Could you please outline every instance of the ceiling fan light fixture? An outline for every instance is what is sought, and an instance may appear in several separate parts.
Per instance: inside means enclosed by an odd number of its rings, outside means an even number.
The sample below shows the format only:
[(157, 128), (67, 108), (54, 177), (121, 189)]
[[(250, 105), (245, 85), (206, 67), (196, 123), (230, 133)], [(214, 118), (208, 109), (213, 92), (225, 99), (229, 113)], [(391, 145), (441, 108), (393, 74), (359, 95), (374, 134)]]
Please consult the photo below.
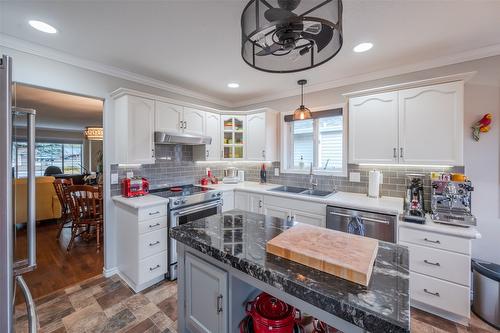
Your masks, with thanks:
[(241, 86), (236, 82), (231, 82), (227, 84), (227, 87), (235, 89), (235, 88), (239, 88)]
[(355, 46), (353, 49), (354, 52), (359, 53), (365, 52), (369, 50), (373, 47), (373, 43), (369, 42), (364, 42)]
[(50, 34), (54, 34), (57, 33), (57, 29), (50, 25), (44, 22), (36, 20), (29, 20), (28, 22), (31, 27), (39, 31)]
[(244, 8), (241, 18), (241, 30), (242, 34), (241, 53), (243, 60), (252, 67), (259, 70), (272, 73), (290, 73), (310, 69), (325, 63), (337, 55), (343, 45), (342, 18), (343, 5), (341, 0), (310, 1), (306, 0), (250, 0)]
[(303, 99), (303, 89), (304, 85), (308, 82), (305, 80), (300, 80), (297, 82), (301, 87), (301, 105), (294, 111), (293, 115), (293, 119), (294, 121), (310, 119), (312, 118), (312, 114), (310, 110), (306, 107), (304, 106)]

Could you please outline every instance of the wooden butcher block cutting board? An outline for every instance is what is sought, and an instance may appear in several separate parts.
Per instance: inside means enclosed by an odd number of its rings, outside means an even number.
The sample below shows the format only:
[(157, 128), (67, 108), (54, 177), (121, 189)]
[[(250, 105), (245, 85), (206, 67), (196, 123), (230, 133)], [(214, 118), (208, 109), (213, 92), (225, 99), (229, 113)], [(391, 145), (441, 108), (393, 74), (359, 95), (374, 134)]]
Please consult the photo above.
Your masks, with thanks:
[(267, 242), (266, 248), (267, 252), (299, 263), (336, 276), (362, 285), (367, 286), (369, 283), (378, 249), (378, 240), (314, 226), (299, 223)]

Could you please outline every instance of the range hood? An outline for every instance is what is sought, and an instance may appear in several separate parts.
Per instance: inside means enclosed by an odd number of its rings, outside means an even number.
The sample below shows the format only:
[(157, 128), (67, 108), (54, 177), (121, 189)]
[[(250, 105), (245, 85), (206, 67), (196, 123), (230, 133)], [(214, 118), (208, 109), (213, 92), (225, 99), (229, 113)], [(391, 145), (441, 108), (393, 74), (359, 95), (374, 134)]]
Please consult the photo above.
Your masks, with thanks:
[(170, 132), (155, 132), (154, 140), (155, 138), (155, 144), (172, 144), (195, 145), (202, 145), (211, 144), (212, 138), (207, 136), (200, 136), (180, 133)]

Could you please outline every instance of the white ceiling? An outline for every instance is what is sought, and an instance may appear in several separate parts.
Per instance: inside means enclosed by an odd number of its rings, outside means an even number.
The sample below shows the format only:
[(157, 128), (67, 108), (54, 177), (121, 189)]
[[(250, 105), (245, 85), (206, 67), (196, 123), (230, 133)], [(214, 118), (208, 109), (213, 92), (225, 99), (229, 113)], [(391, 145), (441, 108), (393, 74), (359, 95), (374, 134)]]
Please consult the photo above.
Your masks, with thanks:
[[(55, 49), (75, 56), (142, 75), (216, 98), (226, 105), (244, 105), (255, 101), (299, 92), (296, 81), (303, 78), (308, 79), (311, 88), (324, 86), (333, 81), (339, 82), (357, 76), (425, 62), (435, 59), (455, 59), (456, 55), (487, 47), (500, 45), (500, 1), (477, 1), (366, 0), (344, 0), (344, 46), (338, 55), (327, 63), (314, 69), (292, 74), (269, 74), (251, 68), (242, 61), (240, 54), (240, 14), (247, 1), (232, 0), (220, 1), (199, 0), (179, 1), (122, 2), (110, 1), (1, 1), (0, 8), (2, 13), (0, 31), (7, 35)], [(54, 35), (44, 34), (34, 30), (27, 24), (29, 19), (43, 20), (60, 30)], [(351, 49), (361, 41), (371, 41), (376, 46), (368, 53), (356, 54)], [(240, 89), (227, 89), (226, 84), (233, 81), (240, 82)]]
[(102, 127), (103, 102), (97, 99), (79, 96), (40, 88), (17, 84), (13, 93), (13, 104), (18, 107), (31, 108), (36, 109), (36, 127), (56, 130), (75, 131), (83, 132), (85, 127), (96, 125)]

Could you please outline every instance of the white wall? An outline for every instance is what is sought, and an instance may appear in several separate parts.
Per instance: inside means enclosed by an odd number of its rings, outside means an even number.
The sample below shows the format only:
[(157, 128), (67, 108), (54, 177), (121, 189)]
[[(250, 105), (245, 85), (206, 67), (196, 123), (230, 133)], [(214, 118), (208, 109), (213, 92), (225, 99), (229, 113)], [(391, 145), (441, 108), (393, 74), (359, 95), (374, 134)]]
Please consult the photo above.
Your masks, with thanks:
[(105, 180), (104, 192), (106, 212), (105, 219), (105, 270), (111, 270), (116, 267), (116, 249), (115, 245), (117, 241), (115, 233), (116, 227), (114, 216), (114, 207), (109, 195), (110, 189), (109, 177), (110, 165), (108, 158), (113, 154), (112, 147), (113, 143), (106, 139), (112, 137), (113, 126), (112, 121), (112, 109), (107, 99), (111, 92), (121, 87), (127, 88), (208, 107), (221, 108), (220, 106), (170, 92), (92, 71), (8, 48), (0, 45), (0, 54), (5, 54), (13, 57), (13, 81), (83, 95), (105, 99), (103, 120), (104, 134), (104, 170)]
[[(478, 218), (478, 228), (483, 238), (473, 242), (473, 257), (500, 263), (500, 167), (499, 163), (500, 155), (500, 56), (487, 58), (388, 78), (306, 94), (305, 99), (306, 106), (317, 107), (344, 102), (343, 93), (394, 84), (431, 78), (464, 72), (477, 71), (476, 75), (465, 84), (465, 117), (464, 121), (465, 137), (464, 151), (465, 169), (466, 174), (471, 178), (475, 188), (473, 195), (473, 212)], [(299, 104), (299, 96), (291, 97), (247, 106), (239, 109), (248, 110), (265, 106), (280, 111), (288, 111), (296, 109)], [(471, 137), (470, 125), (480, 119), (483, 114), (488, 112), (493, 114), (494, 122), (490, 132), (481, 136), (481, 141), (475, 142)], [(307, 79), (307, 71), (303, 76)]]

